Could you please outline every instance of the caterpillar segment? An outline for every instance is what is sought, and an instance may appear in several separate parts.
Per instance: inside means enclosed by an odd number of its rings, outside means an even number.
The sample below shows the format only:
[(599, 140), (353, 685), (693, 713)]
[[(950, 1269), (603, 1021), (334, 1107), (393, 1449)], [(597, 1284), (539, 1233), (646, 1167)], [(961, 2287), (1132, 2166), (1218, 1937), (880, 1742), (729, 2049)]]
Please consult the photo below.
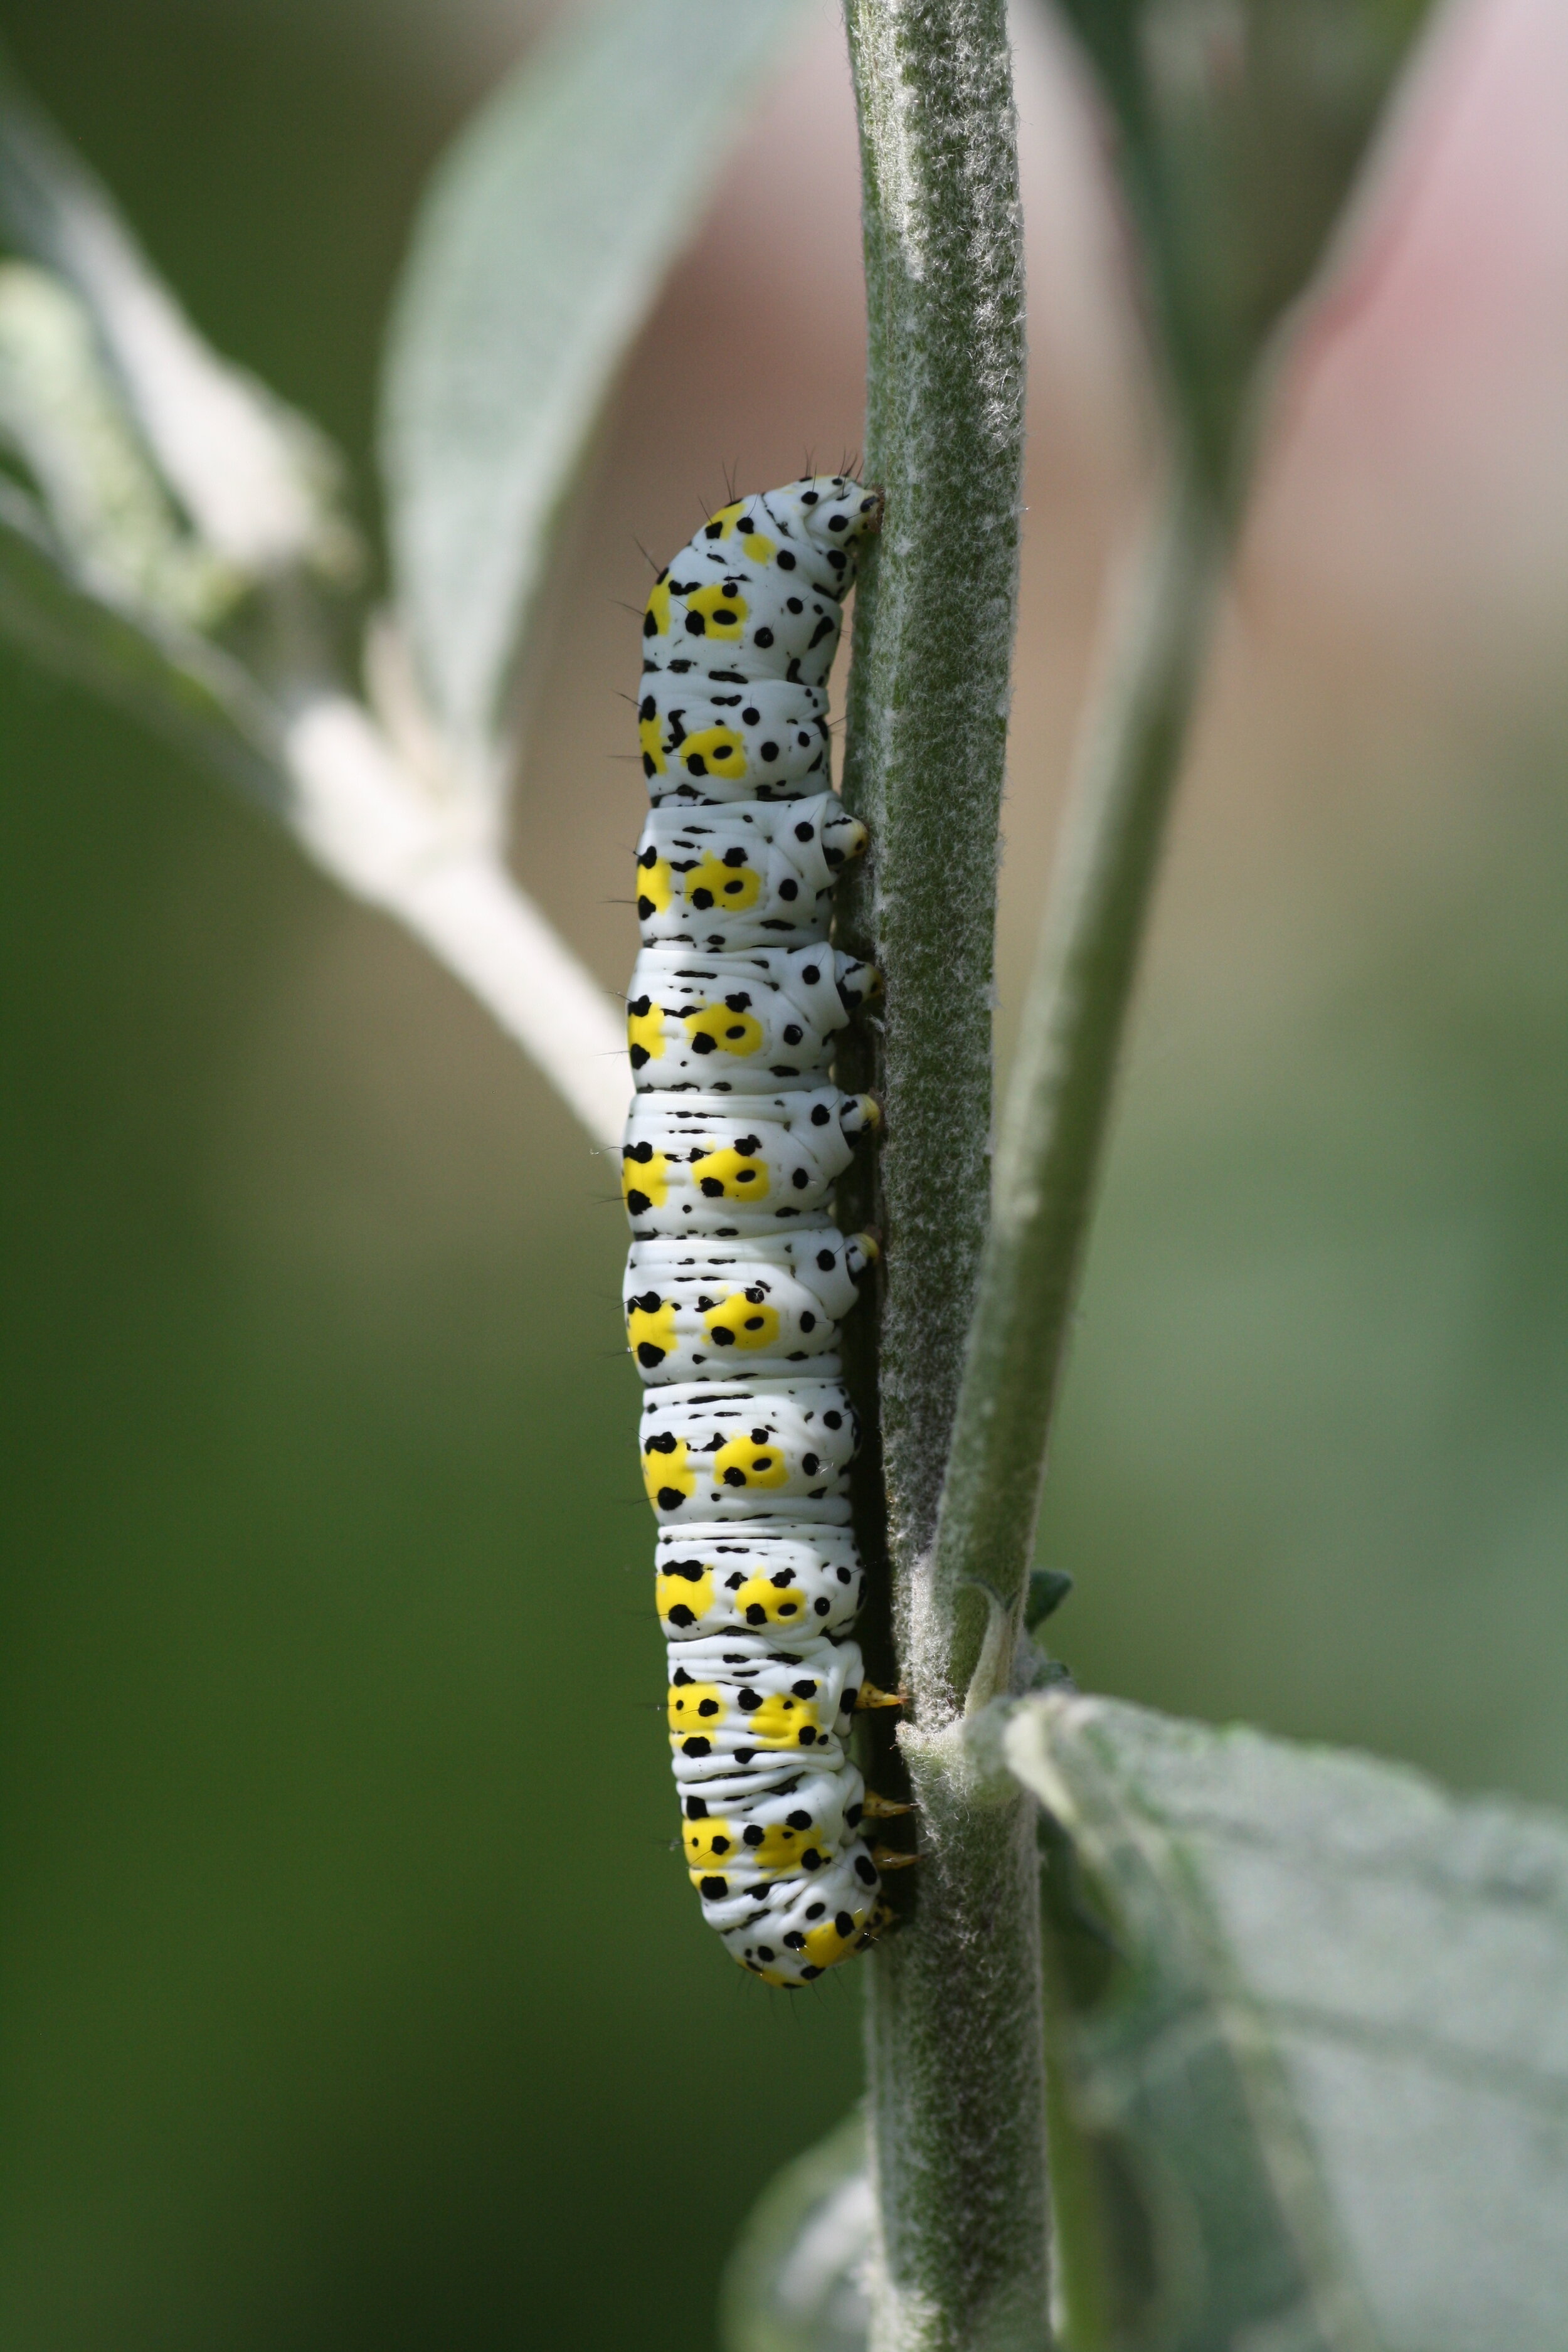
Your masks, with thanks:
[(699, 810), (658, 808), (651, 812), (638, 845), (637, 858), (637, 911), (646, 942), (712, 951), (816, 942), (826, 937), (831, 918), (831, 894), (845, 863), (862, 853), (868, 841), (865, 825), (844, 812), (835, 793), (825, 793), (774, 807), (752, 803)]
[(623, 1188), (635, 1240), (662, 1235), (700, 1235), (725, 1239), (764, 1234), (805, 1223), (824, 1223), (834, 1186), (851, 1163), (856, 1139), (879, 1124), (880, 1112), (873, 1096), (844, 1096), (829, 1085), (793, 1093), (745, 1097), (742, 1104), (718, 1095), (639, 1093), (630, 1111), (623, 1150)]
[(819, 1526), (785, 1534), (724, 1522), (661, 1530), (656, 1558), (657, 1607), (674, 1663), (674, 1645), (703, 1636), (729, 1633), (762, 1633), (784, 1641), (805, 1633), (842, 1633), (853, 1623), (864, 1601), (866, 1574), (848, 1528)]
[(752, 1522), (847, 1524), (850, 1517), (848, 1470), (858, 1445), (858, 1422), (846, 1388), (834, 1380), (781, 1379), (760, 1390), (693, 1381), (649, 1390), (641, 1412), (644, 1479), (650, 1503), (660, 1526), (738, 1518)]
[(791, 950), (773, 948), (706, 957), (679, 947), (645, 947), (636, 964), (627, 1004), (629, 1048), (635, 1085), (643, 1089), (765, 1095), (807, 1082), (831, 1061), (833, 1037), (879, 989), (874, 968), (820, 943)]
[(868, 1684), (852, 1631), (867, 1580), (849, 1523), (848, 1470), (858, 1444), (857, 1419), (839, 1374), (838, 1331), (878, 1244), (833, 1223), (830, 1197), (860, 1138), (880, 1123), (874, 1097), (841, 1094), (830, 1072), (836, 1039), (880, 987), (875, 970), (831, 946), (833, 887), (868, 836), (830, 790), (826, 687), (860, 541), (880, 524), (880, 495), (843, 476), (807, 478), (721, 509), (658, 578), (645, 612), (638, 729), (651, 810), (636, 853), (640, 950), (626, 1002), (635, 1090), (622, 1160), (632, 1239), (624, 1294), (628, 1345), (646, 1388), (642, 1433), (644, 1480), (658, 1526), (656, 1601), (669, 1653), (668, 1727), (687, 1865), (707, 1918), (736, 1961), (771, 1984), (796, 1988), (859, 1950), (889, 1923), (879, 1874), (913, 1857), (868, 1845), (862, 1825), (909, 1809), (868, 1794), (847, 1748), (856, 1711), (899, 1702)]
[(856, 1302), (855, 1279), (874, 1258), (877, 1244), (868, 1234), (848, 1238), (826, 1225), (795, 1229), (763, 1240), (712, 1241), (656, 1240), (634, 1244), (627, 1263), (625, 1298), (628, 1344), (645, 1381), (672, 1382), (718, 1377), (755, 1385), (794, 1375), (795, 1368), (829, 1360), (840, 1319)]

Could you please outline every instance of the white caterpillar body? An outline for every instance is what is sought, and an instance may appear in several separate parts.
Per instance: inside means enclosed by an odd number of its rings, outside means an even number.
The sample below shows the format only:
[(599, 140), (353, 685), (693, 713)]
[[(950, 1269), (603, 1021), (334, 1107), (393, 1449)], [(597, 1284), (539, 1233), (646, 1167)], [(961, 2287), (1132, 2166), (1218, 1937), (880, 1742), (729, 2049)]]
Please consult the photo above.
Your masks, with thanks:
[(696, 811), (675, 805), (652, 810), (637, 849), (637, 908), (645, 940), (719, 952), (822, 940), (831, 921), (831, 891), (845, 863), (866, 847), (866, 828), (844, 812), (835, 794), (826, 793), (775, 805), (743, 803)]
[(820, 1077), (831, 1059), (833, 1036), (877, 990), (873, 969), (821, 943), (792, 949), (772, 948), (707, 957), (688, 948), (646, 947), (637, 961), (627, 1003), (631, 1062), (637, 1088), (765, 1095)]
[(749, 1528), (721, 1522), (680, 1526), (660, 1532), (656, 1557), (656, 1603), (664, 1632), (671, 1643), (727, 1632), (771, 1632), (784, 1639), (808, 1633), (837, 1633), (852, 1623), (864, 1601), (865, 1572), (853, 1538), (846, 1528), (816, 1526), (783, 1535), (770, 1527)]
[(856, 1706), (879, 1703), (850, 1634), (866, 1581), (851, 1530), (848, 1474), (858, 1434), (837, 1353), (838, 1326), (876, 1250), (870, 1235), (844, 1236), (830, 1220), (830, 1194), (877, 1108), (831, 1084), (834, 1041), (878, 988), (875, 971), (829, 944), (834, 880), (868, 838), (828, 787), (826, 685), (859, 538), (880, 520), (880, 499), (846, 477), (808, 478), (721, 509), (658, 578), (646, 614), (639, 730), (652, 809), (637, 848), (637, 910), (643, 942), (628, 993), (628, 1032), (637, 1092), (622, 1157), (632, 1245), (624, 1288), (628, 1342), (647, 1388), (642, 1434), (645, 1484), (658, 1526), (656, 1599), (670, 1652), (669, 1733), (688, 1867), (708, 1918), (737, 1961), (773, 1984), (803, 1985), (862, 1947), (885, 1921), (877, 1864), (859, 1832), (868, 1801), (847, 1745)]
[(786, 1377), (832, 1349), (838, 1320), (856, 1303), (855, 1279), (871, 1261), (875, 1247), (865, 1235), (847, 1240), (829, 1225), (814, 1225), (760, 1240), (654, 1240), (635, 1244), (627, 1260), (625, 1301), (629, 1345), (646, 1381), (681, 1381), (719, 1377), (752, 1385)]
[(710, 1094), (640, 1094), (630, 1113), (623, 1151), (623, 1181), (633, 1233), (638, 1240), (657, 1235), (708, 1234), (726, 1238), (769, 1234), (807, 1219), (824, 1223), (834, 1185), (853, 1159), (853, 1140), (879, 1119), (873, 1097), (844, 1096), (828, 1085), (788, 1094), (733, 1099)]

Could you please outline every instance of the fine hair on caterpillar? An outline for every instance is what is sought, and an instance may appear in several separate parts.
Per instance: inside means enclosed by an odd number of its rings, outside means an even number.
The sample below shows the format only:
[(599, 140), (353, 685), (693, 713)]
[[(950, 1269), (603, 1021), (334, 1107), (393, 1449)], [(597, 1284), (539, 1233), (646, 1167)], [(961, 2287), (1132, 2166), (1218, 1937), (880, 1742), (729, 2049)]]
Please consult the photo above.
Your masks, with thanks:
[(637, 723), (651, 809), (636, 853), (637, 909), (643, 944), (626, 998), (635, 1092), (622, 1157), (631, 1234), (624, 1297), (628, 1344), (646, 1388), (642, 1435), (645, 1484), (658, 1528), (655, 1593), (669, 1655), (668, 1727), (687, 1864), (707, 1918), (737, 1962), (772, 1985), (800, 1987), (862, 1948), (889, 1923), (879, 1870), (910, 1858), (872, 1851), (861, 1832), (866, 1819), (907, 1810), (868, 1795), (847, 1746), (857, 1708), (895, 1703), (868, 1683), (852, 1631), (867, 1582), (850, 1524), (848, 1474), (858, 1435), (837, 1349), (837, 1331), (878, 1242), (836, 1229), (830, 1198), (860, 1139), (880, 1124), (875, 1098), (843, 1095), (832, 1081), (835, 1039), (880, 989), (876, 971), (830, 944), (835, 881), (868, 838), (831, 790), (826, 686), (861, 540), (880, 525), (882, 497), (845, 472), (729, 501), (658, 575), (645, 611)]

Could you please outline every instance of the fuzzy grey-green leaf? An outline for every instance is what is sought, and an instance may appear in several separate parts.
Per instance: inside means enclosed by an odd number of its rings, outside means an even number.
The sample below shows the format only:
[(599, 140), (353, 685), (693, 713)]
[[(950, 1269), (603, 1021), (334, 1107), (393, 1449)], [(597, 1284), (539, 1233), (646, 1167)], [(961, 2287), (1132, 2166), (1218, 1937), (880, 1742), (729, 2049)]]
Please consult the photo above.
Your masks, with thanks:
[(1415, 1773), (1362, 1758), (1166, 1719), (1115, 1702), (1053, 1695), (1022, 1704), (1006, 1734), (1009, 1761), (1055, 1817), (1047, 1879), (1057, 2084), (1063, 2268), (1075, 2291), (1074, 2351), (1194, 2352), (1229, 2343), (1342, 2352), (1561, 2352), (1568, 2299), (1568, 1822), (1504, 1803), (1455, 1801)]
[(89, 687), (178, 743), (274, 815), (286, 816), (292, 795), (278, 716), (247, 673), (226, 655), (172, 619), (115, 602), (79, 573), (34, 502), (17, 487), (0, 480), (0, 631), (46, 667)]
[(207, 346), (153, 268), (107, 191), (26, 91), (0, 51), (0, 236), (76, 290), (151, 456), (202, 540), (216, 557), (257, 580), (301, 565), (339, 584), (356, 575), (360, 545), (339, 504), (341, 461), (319, 429)]
[(183, 528), (99, 355), (86, 308), (62, 281), (27, 263), (0, 261), (0, 444), (25, 468), (47, 509), (53, 531), (80, 573), (131, 603), (197, 628), (214, 625), (241, 588), (238, 576)]
[(1120, 132), (1122, 181), (1142, 233), (1144, 268), (1172, 384), (1199, 468), (1216, 481), (1228, 474), (1257, 362), (1280, 320), (1319, 268), (1401, 64), (1427, 12), (1428, 0), (1059, 0), (1091, 60)]
[(612, 379), (733, 143), (751, 100), (800, 9), (794, 0), (614, 0), (585, 20), (575, 18), (485, 104), (440, 166), (424, 207), (395, 310), (385, 362), (382, 439), (398, 602), (427, 701), (468, 775), (494, 785), (502, 700), (514, 656), (526, 634), (557, 525), (587, 450)]
[(857, 2113), (825, 2139), (786, 2166), (769, 2186), (746, 2222), (726, 2270), (722, 2293), (721, 2331), (724, 2352), (864, 2352), (868, 2322), (865, 2273), (876, 2219), (867, 2170), (864, 2123)]

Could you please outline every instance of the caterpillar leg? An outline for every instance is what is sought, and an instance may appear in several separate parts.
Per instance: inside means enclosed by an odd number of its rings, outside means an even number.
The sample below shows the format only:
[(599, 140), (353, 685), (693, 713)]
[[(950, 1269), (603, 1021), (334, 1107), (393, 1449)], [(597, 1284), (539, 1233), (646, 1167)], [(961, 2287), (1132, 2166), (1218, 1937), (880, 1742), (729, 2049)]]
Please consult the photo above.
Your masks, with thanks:
[(902, 1916), (888, 1904), (879, 1902), (873, 1910), (861, 1935), (858, 1949), (867, 1949), (896, 1932), (903, 1925)]
[(924, 1858), (920, 1853), (898, 1850), (883, 1845), (871, 1848), (872, 1857), (879, 1872), (884, 1873), (912, 1867)]
[(870, 1710), (902, 1706), (905, 1703), (902, 1695), (885, 1692), (868, 1681), (862, 1683), (855, 1702), (858, 1710)]

